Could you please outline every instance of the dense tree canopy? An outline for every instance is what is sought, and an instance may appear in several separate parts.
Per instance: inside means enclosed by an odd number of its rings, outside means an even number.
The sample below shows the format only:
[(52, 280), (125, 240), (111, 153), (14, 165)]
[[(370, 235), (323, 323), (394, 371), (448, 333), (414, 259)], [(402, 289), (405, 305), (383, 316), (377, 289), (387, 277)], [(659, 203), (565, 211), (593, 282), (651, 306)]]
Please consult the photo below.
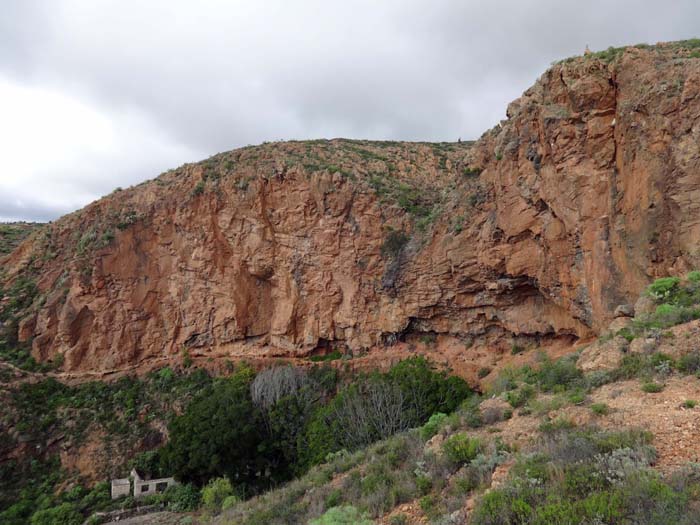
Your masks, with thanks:
[(264, 459), (259, 456), (257, 449), (262, 439), (260, 418), (254, 407), (250, 397), (249, 386), (254, 377), (253, 370), (243, 367), (230, 377), (217, 380), (192, 401), (183, 414), (173, 420), (170, 426), (170, 441), (162, 451), (162, 463), (182, 480), (202, 484), (212, 477), (226, 476), (235, 483), (254, 483), (264, 470)]

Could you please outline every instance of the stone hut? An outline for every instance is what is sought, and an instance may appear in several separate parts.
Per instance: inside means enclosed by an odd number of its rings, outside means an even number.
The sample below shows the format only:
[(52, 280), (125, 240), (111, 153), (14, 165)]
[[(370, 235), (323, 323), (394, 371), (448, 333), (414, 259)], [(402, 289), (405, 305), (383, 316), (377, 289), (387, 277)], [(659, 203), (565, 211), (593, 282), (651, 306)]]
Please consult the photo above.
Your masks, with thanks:
[[(133, 497), (136, 499), (149, 495), (165, 491), (170, 486), (177, 484), (176, 480), (172, 477), (153, 479), (143, 479), (135, 469), (132, 469), (130, 475), (133, 480)], [(120, 479), (111, 479), (111, 493), (112, 499), (116, 499), (120, 497), (129, 495), (131, 491), (131, 483), (129, 478), (124, 478)]]
[(112, 499), (116, 499), (123, 496), (128, 496), (131, 490), (131, 486), (129, 478), (123, 478), (119, 479), (111, 479), (111, 495)]
[(136, 470), (133, 468), (130, 474), (134, 481), (134, 486), (133, 497), (136, 499), (149, 495), (165, 491), (169, 486), (178, 484), (173, 477), (162, 478), (146, 480), (141, 478)]

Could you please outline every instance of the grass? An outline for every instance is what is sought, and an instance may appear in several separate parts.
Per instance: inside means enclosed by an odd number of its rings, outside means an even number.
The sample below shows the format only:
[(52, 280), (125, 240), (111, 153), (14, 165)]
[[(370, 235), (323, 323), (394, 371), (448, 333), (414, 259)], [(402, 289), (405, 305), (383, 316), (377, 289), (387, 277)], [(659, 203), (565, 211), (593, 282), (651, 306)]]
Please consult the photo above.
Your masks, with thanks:
[(683, 402), (683, 407), (688, 409), (692, 409), (696, 407), (697, 405), (697, 401), (695, 400), (688, 399)]

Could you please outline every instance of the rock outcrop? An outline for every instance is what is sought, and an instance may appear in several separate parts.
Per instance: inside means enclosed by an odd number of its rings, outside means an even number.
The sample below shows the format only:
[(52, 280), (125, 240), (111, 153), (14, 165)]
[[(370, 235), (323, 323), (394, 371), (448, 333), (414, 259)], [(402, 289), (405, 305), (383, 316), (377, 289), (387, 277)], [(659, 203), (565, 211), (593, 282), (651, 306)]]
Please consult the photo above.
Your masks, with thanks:
[(645, 48), (627, 48), (608, 62), (591, 55), (557, 63), (507, 109), (508, 118), (473, 143), (437, 144), (337, 140), (276, 143), (240, 149), (173, 170), (137, 187), (118, 191), (41, 229), (3, 260), (5, 290), (20, 278), (35, 280), (39, 293), (31, 306), (19, 312), (19, 338), (31, 342), (34, 356), (43, 361), (62, 355), (64, 371), (104, 373), (182, 357), (183, 352), (226, 359), (301, 358), (335, 349), (381, 356), (387, 346), (419, 336), (448, 336), (488, 351), (501, 352), (522, 341), (539, 345), (591, 337), (607, 327), (619, 305), (631, 304), (652, 278), (700, 267), (700, 60), (677, 43)]

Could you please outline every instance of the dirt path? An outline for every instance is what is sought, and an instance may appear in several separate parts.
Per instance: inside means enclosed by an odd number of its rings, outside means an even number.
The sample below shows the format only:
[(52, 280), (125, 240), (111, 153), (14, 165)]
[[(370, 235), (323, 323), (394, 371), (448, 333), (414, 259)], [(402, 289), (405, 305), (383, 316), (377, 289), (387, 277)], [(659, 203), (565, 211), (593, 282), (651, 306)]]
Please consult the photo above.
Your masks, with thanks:
[(199, 523), (196, 519), (192, 519), (190, 516), (168, 512), (158, 512), (125, 519), (117, 521), (109, 522), (105, 525), (181, 525), (190, 524), (195, 525)]

